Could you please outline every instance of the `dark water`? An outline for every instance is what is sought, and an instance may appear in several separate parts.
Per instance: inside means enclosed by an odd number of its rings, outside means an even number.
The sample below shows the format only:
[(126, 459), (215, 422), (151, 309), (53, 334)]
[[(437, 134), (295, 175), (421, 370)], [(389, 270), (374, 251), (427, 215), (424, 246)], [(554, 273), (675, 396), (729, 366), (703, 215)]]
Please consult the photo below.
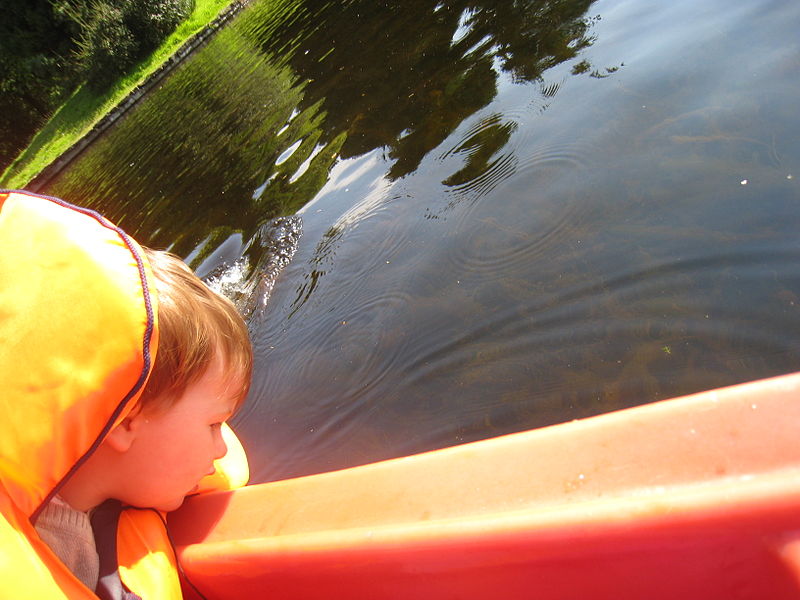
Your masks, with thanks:
[(251, 456), (254, 482), (323, 471), (556, 423), (701, 390), (797, 370), (800, 357), (800, 77), (800, 4), (792, 0), (733, 3), (717, 0), (634, 0), (255, 2), (45, 191), (99, 208), (149, 245), (171, 248), (238, 302), (249, 318), (258, 361), (251, 399), (235, 421)]

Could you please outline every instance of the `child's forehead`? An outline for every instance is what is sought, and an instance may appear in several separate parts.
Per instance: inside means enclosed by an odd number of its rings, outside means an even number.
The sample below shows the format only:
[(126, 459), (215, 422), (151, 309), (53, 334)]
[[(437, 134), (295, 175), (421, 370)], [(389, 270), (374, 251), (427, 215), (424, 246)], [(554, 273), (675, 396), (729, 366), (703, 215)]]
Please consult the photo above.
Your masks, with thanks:
[(230, 414), (234, 414), (243, 403), (249, 389), (249, 374), (244, 373), (242, 368), (231, 365), (224, 364), (222, 370), (216, 374), (216, 394), (219, 405), (227, 407)]
[(234, 397), (235, 410), (242, 404), (249, 390), (251, 381), (251, 368), (249, 364), (244, 361), (242, 357), (231, 353), (226, 353), (224, 348), (218, 348), (216, 354), (215, 360), (221, 367), (220, 376), (224, 381), (224, 386), (228, 394)]

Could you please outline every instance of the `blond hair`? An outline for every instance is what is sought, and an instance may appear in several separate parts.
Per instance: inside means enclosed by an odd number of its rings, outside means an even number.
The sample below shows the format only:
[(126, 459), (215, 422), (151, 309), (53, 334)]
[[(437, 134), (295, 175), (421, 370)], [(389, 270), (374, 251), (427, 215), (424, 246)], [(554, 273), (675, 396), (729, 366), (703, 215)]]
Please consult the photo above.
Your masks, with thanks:
[(201, 281), (181, 259), (171, 253), (143, 248), (155, 277), (156, 294), (158, 298), (159, 341), (154, 365), (139, 402), (143, 409), (166, 409), (173, 405), (183, 394), (188, 386), (203, 377), (218, 352), (226, 370), (235, 386), (236, 407), (242, 403), (249, 390), (253, 357), (247, 326), (231, 301), (213, 291)]

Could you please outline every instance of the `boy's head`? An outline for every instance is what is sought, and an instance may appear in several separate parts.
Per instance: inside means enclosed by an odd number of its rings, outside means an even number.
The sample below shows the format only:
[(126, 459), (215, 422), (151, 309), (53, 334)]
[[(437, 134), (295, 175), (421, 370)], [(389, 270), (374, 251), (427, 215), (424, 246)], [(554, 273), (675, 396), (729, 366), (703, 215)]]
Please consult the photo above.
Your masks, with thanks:
[(204, 476), (213, 472), (213, 461), (223, 456), (227, 450), (221, 434), (221, 424), (235, 412), (248, 392), (252, 367), (252, 351), (246, 325), (231, 302), (211, 290), (178, 258), (168, 253), (146, 249), (145, 254), (155, 277), (159, 328), (158, 348), (152, 370), (138, 403), (124, 420), (113, 428), (99, 448), (73, 475), (62, 488), (61, 495), (78, 510), (86, 510), (111, 497), (131, 505), (169, 510), (177, 508)]
[(159, 341), (155, 363), (139, 401), (141, 409), (151, 412), (169, 408), (184, 392), (189, 384), (196, 382), (208, 369), (217, 353), (221, 357), (225, 371), (231, 378), (237, 409), (249, 391), (252, 367), (252, 350), (246, 325), (233, 304), (226, 298), (214, 292), (199, 279), (181, 259), (167, 252), (143, 248), (154, 275), (158, 300)]

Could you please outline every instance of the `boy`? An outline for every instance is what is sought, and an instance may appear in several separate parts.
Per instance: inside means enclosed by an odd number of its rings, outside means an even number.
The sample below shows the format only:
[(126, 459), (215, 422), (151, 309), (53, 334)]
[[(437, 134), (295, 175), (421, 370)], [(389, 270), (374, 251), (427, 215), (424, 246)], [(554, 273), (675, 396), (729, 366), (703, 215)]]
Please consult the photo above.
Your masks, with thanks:
[[(166, 253), (140, 249), (126, 234), (98, 215), (56, 200), (19, 192), (0, 192), (0, 451), (0, 509), (4, 518), (0, 528), (0, 553), (17, 558), (0, 564), (0, 597), (97, 598), (128, 597), (128, 587), (143, 597), (180, 597), (175, 562), (159, 512), (177, 509), (186, 495), (197, 492), (202, 478), (212, 474), (227, 450), (223, 425), (247, 395), (252, 367), (252, 352), (245, 323), (230, 302), (209, 290), (179, 259)], [(51, 577), (41, 578), (43, 565)], [(120, 503), (137, 509), (119, 510)]]

